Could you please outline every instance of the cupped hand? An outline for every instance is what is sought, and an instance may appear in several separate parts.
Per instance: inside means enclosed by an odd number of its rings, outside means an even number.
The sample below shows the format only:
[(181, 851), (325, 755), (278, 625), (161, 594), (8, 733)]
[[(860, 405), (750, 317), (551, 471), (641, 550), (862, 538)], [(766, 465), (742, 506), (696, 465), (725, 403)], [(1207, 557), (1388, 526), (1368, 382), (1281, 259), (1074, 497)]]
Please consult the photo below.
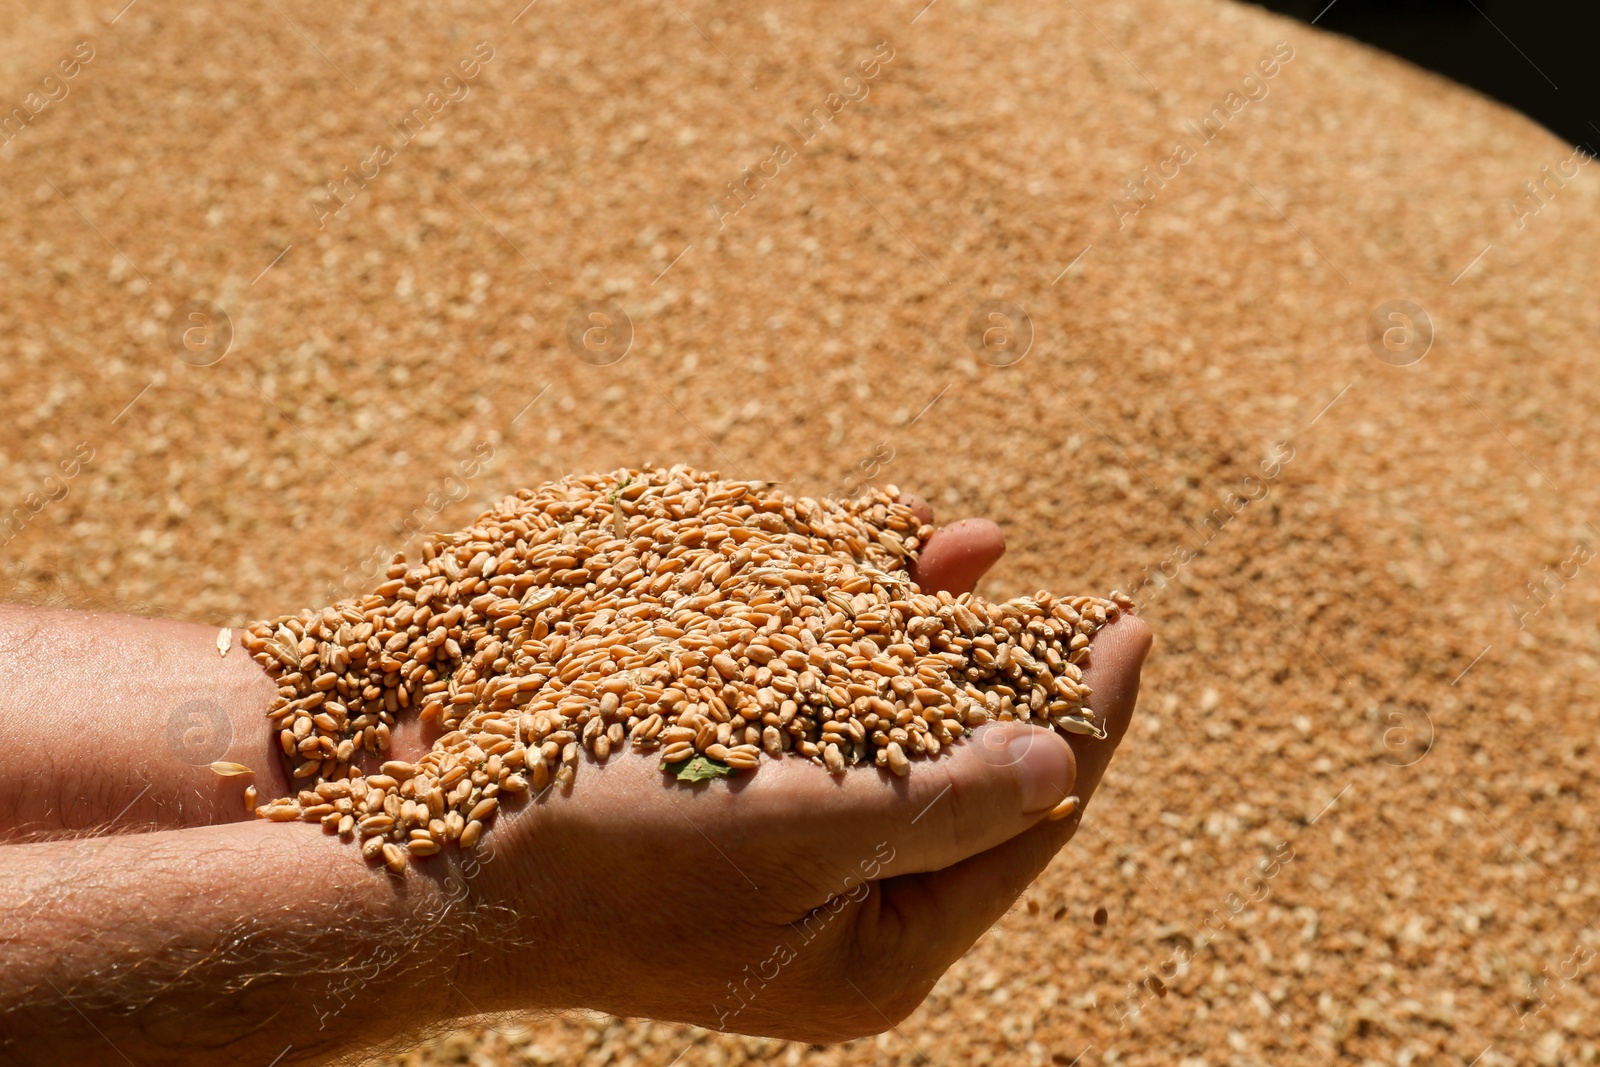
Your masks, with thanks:
[[(582, 768), (572, 790), (502, 813), (472, 859), (473, 926), (458, 1010), (478, 1012), (579, 1007), (810, 1042), (842, 1040), (888, 1029), (918, 1006), (942, 973), (1007, 909), (1071, 837), (1129, 722), (1152, 633), (1139, 618), (1125, 614), (1095, 636), (1083, 675), (1105, 737), (1071, 736), (1018, 722), (990, 723), (934, 760), (917, 760), (903, 779), (872, 768), (853, 768), (839, 778), (800, 758), (768, 762), (741, 778), (687, 786), (663, 774), (654, 755), (627, 752)], [(1004, 552), (1004, 536), (992, 522), (973, 518), (940, 529), (923, 549), (916, 578), (922, 588), (968, 592)], [(1054, 822), (1047, 815), (1071, 794), (1081, 798), (1076, 812)]]

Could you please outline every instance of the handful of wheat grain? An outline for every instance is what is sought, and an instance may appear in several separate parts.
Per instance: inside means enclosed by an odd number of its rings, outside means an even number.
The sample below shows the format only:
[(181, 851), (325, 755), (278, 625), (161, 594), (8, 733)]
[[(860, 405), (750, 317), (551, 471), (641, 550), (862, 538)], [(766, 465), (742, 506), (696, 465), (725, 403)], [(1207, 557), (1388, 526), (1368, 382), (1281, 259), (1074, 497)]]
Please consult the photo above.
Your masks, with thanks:
[[(851, 501), (792, 499), (765, 483), (734, 481), (680, 467), (568, 478), (509, 496), (464, 531), (428, 537), (416, 565), (397, 555), (384, 582), (368, 595), (248, 627), (243, 643), (280, 686), (269, 715), (302, 790), (256, 809), (268, 820), (316, 820), (396, 870), (453, 842), (473, 848), (500, 799), (571, 783), (583, 749), (602, 762), (626, 744), (658, 753), (664, 765), (691, 779), (749, 771), (762, 759), (796, 752), (838, 774), (866, 762), (900, 775), (992, 718), (1031, 720), (1068, 732), (1103, 735), (1089, 710), (1080, 668), (1093, 633), (1130, 605), (1125, 597), (1057, 599), (1046, 592), (995, 604), (974, 596), (921, 592), (907, 568), (930, 534), (892, 486)], [(385, 752), (396, 717), (411, 711), (445, 732), (417, 763), (389, 761), (374, 775), (351, 765), (357, 751)]]

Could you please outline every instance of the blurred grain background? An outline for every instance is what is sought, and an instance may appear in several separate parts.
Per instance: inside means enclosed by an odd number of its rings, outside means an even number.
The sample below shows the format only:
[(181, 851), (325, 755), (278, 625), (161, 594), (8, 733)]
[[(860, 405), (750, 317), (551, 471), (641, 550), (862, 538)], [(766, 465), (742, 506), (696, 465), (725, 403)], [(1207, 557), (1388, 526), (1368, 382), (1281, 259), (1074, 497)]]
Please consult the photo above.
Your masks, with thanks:
[[(1500, 106), (1366, 48), (1253, 8), (1204, 0), (742, 6), (709, 2), (412, 4), (5, 3), (0, 51), (0, 205), (0, 516), (5, 596), (236, 623), (336, 597), (376, 554), (462, 523), (500, 493), (574, 470), (684, 461), (817, 494), (848, 489), (863, 471), (927, 495), (943, 516), (992, 515), (1013, 546), (988, 592), (1138, 590), (1158, 637), (1139, 717), (1078, 839), (905, 1024), (880, 1038), (818, 1050), (633, 1020), (570, 1017), (449, 1034), (404, 1057), (407, 1063), (784, 1064), (1566, 1064), (1600, 1059), (1594, 968), (1597, 830), (1591, 809), (1598, 583), (1588, 568), (1600, 446), (1584, 429), (1595, 403), (1597, 181), (1555, 137)], [(607, 333), (584, 336), (580, 307), (609, 300)], [(710, 204), (764, 164), (737, 214)], [(1374, 308), (1407, 300), (1412, 331), (1385, 316), (1368, 342)], [(482, 46), (493, 55), (453, 90), (443, 79)], [(820, 106), (831, 118), (809, 144), (789, 127)], [(893, 54), (870, 81), (845, 81), (884, 42)], [(408, 137), (396, 128), (436, 91), (443, 102)], [(1269, 78), (1246, 81), (1280, 41), (1293, 53)], [(394, 156), (368, 179), (348, 180), (382, 143)], [(81, 41), (94, 52), (69, 80), (59, 73)], [(1193, 158), (1151, 181), (1183, 140)], [(1212, 140), (1191, 132), (1221, 106)]]

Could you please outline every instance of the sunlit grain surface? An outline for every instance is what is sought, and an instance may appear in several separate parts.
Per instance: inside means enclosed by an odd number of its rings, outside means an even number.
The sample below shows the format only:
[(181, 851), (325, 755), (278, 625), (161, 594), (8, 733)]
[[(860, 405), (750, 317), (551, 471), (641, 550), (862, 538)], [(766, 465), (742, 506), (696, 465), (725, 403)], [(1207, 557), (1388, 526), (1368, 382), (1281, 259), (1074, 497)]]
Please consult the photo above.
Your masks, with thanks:
[[(1005, 524), (1012, 550), (985, 591), (1125, 589), (1159, 635), (1140, 714), (1079, 836), (1019, 906), (954, 967), (921, 1010), (888, 1036), (822, 1051), (632, 1021), (574, 1018), (453, 1035), (405, 1062), (716, 1064), (1183, 1064), (1583, 1062), (1596, 1051), (1591, 740), (1595, 699), (1595, 495), (1596, 181), (1556, 139), (1509, 112), (1389, 59), (1256, 10), (1210, 2), (718, 4), (244, 5), (140, 0), (50, 11), (6, 4), (0, 107), (23, 107), (82, 40), (95, 54), (0, 152), (0, 344), (6, 372), (0, 479), (7, 595), (239, 623), (331, 599), (376, 556), (461, 524), (499, 494), (569, 472), (682, 461), (814, 495), (886, 480), (923, 492), (946, 517), (986, 514)], [(632, 332), (585, 336), (580, 306), (609, 300)], [(444, 79), (483, 48), (476, 75), (451, 93)], [(220, 307), (234, 334), (219, 363), (215, 312)]]

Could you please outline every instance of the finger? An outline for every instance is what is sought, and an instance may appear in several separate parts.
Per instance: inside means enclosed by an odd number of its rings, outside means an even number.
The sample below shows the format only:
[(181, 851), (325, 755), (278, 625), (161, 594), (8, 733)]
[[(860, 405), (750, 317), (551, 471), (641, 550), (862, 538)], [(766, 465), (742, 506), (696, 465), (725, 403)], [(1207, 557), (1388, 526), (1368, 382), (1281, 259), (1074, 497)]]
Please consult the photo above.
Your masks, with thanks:
[(899, 502), (911, 507), (919, 523), (923, 525), (931, 525), (934, 521), (934, 514), (932, 508), (924, 498), (917, 494), (902, 492), (898, 498)]
[[(1082, 817), (1080, 812), (1058, 822), (1044, 821), (989, 850), (938, 871), (888, 879), (881, 883), (880, 929), (863, 933), (897, 947), (910, 974), (921, 968), (937, 974), (956, 959), (1001, 916), (1075, 833)], [(1085, 679), (1095, 690), (1089, 703), (1109, 735), (1102, 741), (1076, 736), (1072, 739), (1077, 757), (1077, 794), (1086, 802), (1097, 786), (1115, 748), (1125, 734), (1137, 698), (1140, 670), (1152, 643), (1149, 627), (1135, 616), (1125, 616), (1096, 635)]]
[(1125, 614), (1096, 633), (1089, 647), (1089, 655), (1083, 666), (1083, 682), (1093, 690), (1087, 704), (1107, 736), (1102, 740), (1089, 735), (1073, 735), (1067, 739), (1074, 751), (1078, 766), (1077, 794), (1085, 805), (1096, 789), (1130, 722), (1137, 698), (1142, 667), (1153, 644), (1153, 633), (1143, 619), (1130, 614)]
[(956, 595), (972, 591), (980, 579), (1003, 555), (1005, 548), (1004, 534), (998, 525), (987, 519), (969, 517), (938, 529), (923, 547), (912, 569), (912, 579), (925, 590), (946, 590)]

